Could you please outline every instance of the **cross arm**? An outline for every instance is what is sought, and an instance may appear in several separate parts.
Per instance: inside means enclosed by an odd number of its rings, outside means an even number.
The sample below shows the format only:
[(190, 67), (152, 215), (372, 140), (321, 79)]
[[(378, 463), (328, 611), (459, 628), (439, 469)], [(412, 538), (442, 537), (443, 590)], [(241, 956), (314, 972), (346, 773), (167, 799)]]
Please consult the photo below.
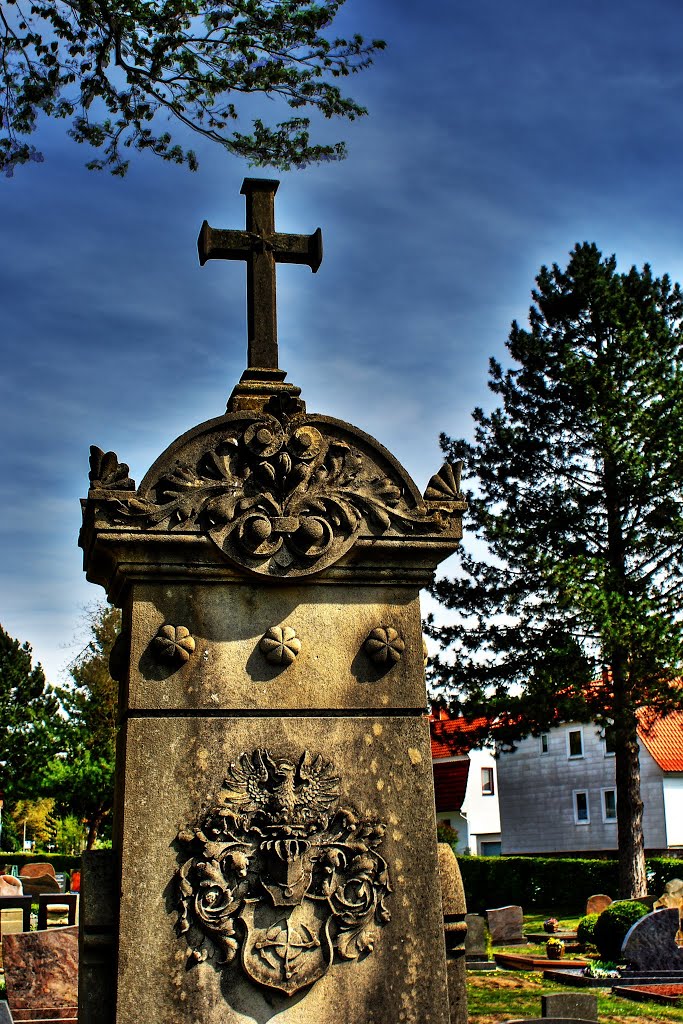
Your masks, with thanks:
[(210, 259), (247, 260), (250, 255), (261, 250), (271, 252), (276, 262), (308, 265), (314, 274), (319, 269), (323, 256), (321, 228), (309, 235), (278, 233), (268, 236), (262, 236), (246, 231), (212, 228), (205, 219), (202, 225), (198, 239), (199, 262), (202, 266)]
[(246, 260), (253, 250), (253, 240), (251, 235), (245, 231), (213, 228), (204, 220), (197, 241), (200, 265), (204, 266), (209, 259), (215, 259)]

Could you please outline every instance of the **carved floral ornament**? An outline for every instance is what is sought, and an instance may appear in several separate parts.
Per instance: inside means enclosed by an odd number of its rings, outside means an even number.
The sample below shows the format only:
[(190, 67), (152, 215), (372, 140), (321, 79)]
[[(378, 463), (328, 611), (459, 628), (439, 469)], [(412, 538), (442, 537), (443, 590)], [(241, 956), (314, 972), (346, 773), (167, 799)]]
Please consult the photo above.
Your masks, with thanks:
[(172, 447), (174, 459), (162, 457), (158, 464), (158, 476), (134, 494), (127, 466), (118, 463), (115, 455), (91, 448), (91, 497), (97, 500), (99, 513), (107, 521), (140, 530), (205, 532), (225, 557), (254, 573), (273, 576), (309, 575), (335, 562), (352, 546), (361, 533), (375, 537), (414, 534), (440, 534), (449, 528), (452, 516), (465, 508), (459, 488), (459, 476), (449, 467), (431, 479), (423, 502), (408, 494), (399, 470), (378, 452), (353, 446), (353, 434), (330, 429), (327, 421), (297, 412), (290, 415), (280, 409), (276, 415), (237, 413), (228, 415), (201, 436), (201, 444), (191, 439)]
[(176, 840), (189, 855), (177, 872), (178, 933), (185, 936), (196, 961), (208, 959), (207, 939), (221, 952), (224, 965), (240, 956), (241, 968), (252, 982), (291, 995), (321, 979), (334, 959), (356, 960), (372, 953), (379, 929), (391, 919), (385, 903), (391, 891), (387, 864), (378, 852), (386, 826), (376, 821), (362, 820), (350, 806), (339, 806), (340, 780), (330, 762), (305, 750), (297, 761), (259, 749), (241, 755), (229, 766), (218, 801), (195, 823), (180, 831)]

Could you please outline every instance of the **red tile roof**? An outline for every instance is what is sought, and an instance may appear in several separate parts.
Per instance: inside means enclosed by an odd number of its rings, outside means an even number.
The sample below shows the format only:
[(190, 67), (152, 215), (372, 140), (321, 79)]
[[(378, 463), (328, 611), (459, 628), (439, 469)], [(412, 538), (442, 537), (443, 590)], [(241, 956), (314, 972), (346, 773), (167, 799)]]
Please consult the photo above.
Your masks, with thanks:
[(468, 752), (474, 745), (475, 734), (487, 724), (484, 717), (468, 720), (462, 717), (452, 718), (443, 716), (448, 712), (438, 711), (430, 717), (431, 747), (433, 759), (462, 755)]
[(683, 772), (683, 711), (674, 711), (651, 722), (647, 717), (647, 709), (642, 709), (639, 715), (640, 724), (638, 730), (639, 737), (648, 751), (662, 770), (666, 772)]
[(436, 812), (459, 810), (464, 800), (470, 762), (466, 757), (461, 760), (443, 763), (438, 763), (433, 764), (434, 777)]

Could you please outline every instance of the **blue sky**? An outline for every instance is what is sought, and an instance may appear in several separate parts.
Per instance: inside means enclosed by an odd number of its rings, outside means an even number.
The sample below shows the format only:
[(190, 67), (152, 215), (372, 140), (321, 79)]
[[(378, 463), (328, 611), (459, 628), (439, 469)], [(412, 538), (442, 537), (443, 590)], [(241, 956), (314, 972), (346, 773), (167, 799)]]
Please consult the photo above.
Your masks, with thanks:
[(582, 0), (561, 4), (481, 0), (477, 5), (434, 0), (427, 6), (401, 0), (347, 0), (337, 29), (388, 40), (373, 69), (348, 81), (348, 91), (369, 108), (370, 116), (352, 125), (325, 123), (324, 136), (347, 139), (350, 157), (342, 163), (286, 173), (258, 172), (206, 144), (196, 143), (201, 165), (196, 175), (147, 155), (135, 159), (125, 180), (84, 170), (88, 152), (66, 138), (63, 124), (46, 124), (37, 139), (46, 159), (0, 181), (0, 299), (3, 372), (0, 376), (1, 498), (0, 622), (9, 633), (30, 643), (52, 682), (59, 682), (73, 653), (82, 608), (103, 594), (85, 581), (76, 542), (92, 444), (116, 451), (138, 483), (155, 457), (183, 430), (220, 413), (246, 362), (245, 269), (238, 263), (197, 264), (196, 237), (203, 218), (218, 227), (241, 227), (245, 202), (239, 191), (245, 174), (280, 178), (275, 221), (279, 230), (301, 233), (322, 227), (326, 257), (316, 277), (303, 267), (278, 268), (280, 364), (302, 389), (309, 410), (346, 418), (377, 437), (405, 464), (421, 489), (441, 462), (437, 434), (468, 435), (472, 407), (490, 402), (486, 386), (488, 358), (502, 357), (510, 321), (526, 317), (534, 277), (542, 263), (563, 262), (576, 241), (595, 241), (605, 253), (615, 252), (622, 267), (650, 262), (656, 273), (683, 279), (683, 65), (680, 60), (683, 8), (673, 2)]

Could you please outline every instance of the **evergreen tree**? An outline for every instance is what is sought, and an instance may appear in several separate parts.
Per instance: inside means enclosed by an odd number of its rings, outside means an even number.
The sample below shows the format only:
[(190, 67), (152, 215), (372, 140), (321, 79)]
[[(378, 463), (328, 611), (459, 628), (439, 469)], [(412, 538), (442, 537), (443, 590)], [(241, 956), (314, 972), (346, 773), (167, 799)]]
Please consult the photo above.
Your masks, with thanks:
[(476, 408), (474, 444), (442, 436), (442, 446), (451, 461), (462, 460), (474, 488), (468, 493), (471, 546), (461, 548), (456, 578), (436, 583), (433, 593), (459, 617), (444, 627), (429, 626), (447, 653), (434, 660), (434, 687), (474, 714), (484, 711), (496, 722), (497, 741), (510, 746), (520, 736), (539, 733), (561, 720), (595, 721), (614, 736), (621, 896), (635, 897), (646, 893), (637, 725), (683, 705), (679, 676), (683, 654), (682, 604), (683, 588), (683, 295), (668, 277), (654, 278), (648, 265), (619, 274), (614, 256), (604, 259), (594, 244), (576, 245), (565, 270), (541, 268), (526, 330), (513, 322), (507, 346), (514, 365), (505, 371), (491, 359), (489, 387), (503, 404), (489, 415)]
[[(114, 175), (126, 174), (128, 149), (149, 150), (167, 160), (196, 167), (196, 155), (174, 143), (169, 131), (155, 127), (161, 118), (177, 122), (258, 166), (271, 165), (282, 169), (345, 156), (344, 143), (312, 144), (309, 138), (310, 118), (299, 116), (305, 110), (352, 120), (367, 111), (340, 91), (337, 80), (368, 67), (384, 43), (378, 39), (366, 44), (358, 34), (348, 39), (330, 37), (328, 31), (345, 0), (172, 0), (162, 3), (67, 0), (0, 0), (0, 128), (0, 167), (9, 177), (17, 165), (44, 158), (28, 141), (44, 116), (71, 120), (70, 137), (98, 149), (103, 154), (86, 165), (94, 170), (109, 167)], [(254, 113), (253, 94), (282, 101), (298, 115), (270, 127), (257, 117), (246, 134), (237, 130), (238, 119), (245, 108)]]
[(89, 614), (88, 627), (90, 638), (85, 648), (69, 667), (74, 686), (58, 691), (67, 716), (63, 731), (64, 754), (53, 761), (50, 772), (49, 791), (55, 798), (59, 810), (76, 816), (86, 824), (88, 832), (86, 846), (89, 850), (105, 825), (110, 822), (113, 800), (118, 689), (109, 672), (109, 656), (120, 629), (121, 615), (120, 610), (107, 606), (96, 606)]
[(55, 718), (59, 705), (55, 691), (47, 684), (40, 664), (33, 666), (31, 647), (14, 639), (0, 625), (0, 790), (6, 802), (5, 809), (8, 813), (18, 799), (35, 797), (41, 785), (47, 764), (58, 748), (55, 733)]

